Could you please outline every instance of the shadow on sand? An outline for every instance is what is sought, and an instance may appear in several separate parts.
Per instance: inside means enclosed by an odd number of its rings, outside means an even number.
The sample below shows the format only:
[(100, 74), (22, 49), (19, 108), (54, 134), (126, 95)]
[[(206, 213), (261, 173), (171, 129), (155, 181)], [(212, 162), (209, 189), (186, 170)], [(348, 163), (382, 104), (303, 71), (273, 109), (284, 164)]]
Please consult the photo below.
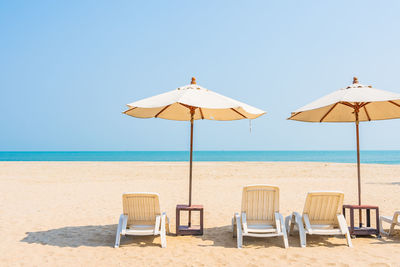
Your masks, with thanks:
[[(375, 242), (371, 243), (374, 244), (400, 244), (400, 230), (395, 229), (392, 235), (390, 236), (382, 235), (382, 238), (378, 239), (377, 238)], [(387, 231), (390, 229), (384, 229)]]
[[(236, 248), (237, 244), (236, 238), (233, 238), (230, 224), (227, 226), (206, 228), (203, 236), (194, 236), (203, 240), (207, 244), (201, 244), (198, 246), (205, 247), (209, 247), (216, 246), (214, 247)], [(279, 247), (284, 248), (283, 237), (272, 237), (266, 238), (248, 237), (244, 237), (243, 242), (243, 247), (253, 248), (260, 249), (258, 248)], [(338, 238), (344, 242), (337, 241), (334, 243), (330, 242), (330, 236), (319, 236), (315, 235), (311, 236), (307, 235), (307, 247), (319, 247), (317, 246), (334, 247), (347, 246), (345, 238), (338, 236), (332, 238)], [(293, 235), (288, 237), (289, 241), (289, 247), (300, 247), (300, 244), (298, 232), (294, 232)]]
[[(78, 226), (64, 227), (45, 231), (27, 232), (25, 237), (20, 241), (31, 244), (38, 244), (62, 247), (72, 247), (72, 248), (84, 246), (91, 247), (113, 247), (115, 242), (116, 224), (109, 225), (98, 225)], [(197, 245), (203, 247), (215, 247), (236, 248), (237, 244), (236, 238), (232, 238), (231, 225), (225, 226), (206, 228), (203, 236), (192, 236), (198, 238), (204, 241)], [(253, 248), (284, 247), (283, 241), (282, 237), (259, 238), (253, 237), (244, 237), (243, 247)], [(149, 247), (153, 246), (158, 247), (160, 246), (159, 240), (153, 241), (157, 237), (151, 236), (126, 236), (121, 238), (121, 247), (127, 246), (134, 247)], [(307, 235), (307, 247), (314, 247), (323, 246), (328, 247), (347, 246), (344, 238), (340, 237), (333, 237), (343, 240), (343, 242), (337, 241), (334, 243), (330, 242), (331, 237), (319, 236), (311, 236)], [(300, 247), (298, 233), (294, 232), (292, 236), (289, 236), (289, 247)], [(167, 235), (167, 240), (177, 238), (174, 234)], [(377, 242), (379, 243), (386, 242), (400, 243), (400, 241), (391, 241), (387, 240)]]
[[(95, 247), (113, 247), (115, 242), (115, 235), (117, 226), (116, 224), (109, 225), (96, 225), (82, 226), (64, 227), (45, 231), (29, 232), (26, 233), (27, 236), (20, 241), (32, 244), (38, 244), (62, 247), (73, 247), (73, 248), (82, 246)], [(136, 247), (159, 246), (161, 244), (153, 242), (155, 236), (135, 236), (133, 239), (132, 236), (121, 237), (121, 248), (125, 245)]]

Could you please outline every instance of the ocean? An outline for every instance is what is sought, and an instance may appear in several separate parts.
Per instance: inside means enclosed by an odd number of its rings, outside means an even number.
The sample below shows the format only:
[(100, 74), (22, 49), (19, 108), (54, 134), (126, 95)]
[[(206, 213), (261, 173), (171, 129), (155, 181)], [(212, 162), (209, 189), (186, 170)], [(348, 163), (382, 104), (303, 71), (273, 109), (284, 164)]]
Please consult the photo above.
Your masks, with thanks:
[[(0, 161), (162, 161), (172, 161), (176, 162), (189, 160), (189, 151), (54, 151), (48, 152), (36, 151), (34, 152), (0, 152)], [(279, 161), (284, 162), (323, 162), (352, 163), (356, 163), (356, 151), (194, 151), (193, 157), (195, 161), (225, 161), (248, 162), (275, 162)], [(361, 163), (384, 164), (400, 164), (400, 151), (361, 151)]]

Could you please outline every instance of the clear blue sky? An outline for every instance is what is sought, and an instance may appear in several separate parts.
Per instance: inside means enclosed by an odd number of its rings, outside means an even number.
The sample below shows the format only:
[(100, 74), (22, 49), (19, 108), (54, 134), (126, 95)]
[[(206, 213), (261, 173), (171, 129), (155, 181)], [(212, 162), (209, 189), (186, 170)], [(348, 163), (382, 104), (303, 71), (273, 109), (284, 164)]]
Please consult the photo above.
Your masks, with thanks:
[[(385, 90), (400, 92), (400, 1), (264, 1), (183, 1), (0, 1), (0, 150), (187, 150), (189, 142), (189, 123), (152, 119), (137, 119), (122, 114), (126, 103), (174, 89), (189, 83), (192, 76), (196, 77), (200, 85), (265, 110), (269, 113), (253, 122), (250, 134), (248, 121), (223, 122), (207, 121), (195, 121), (195, 150), (290, 150), (355, 149), (354, 124), (320, 124), (286, 121), (291, 111), (350, 83), (355, 74), (361, 82)], [(400, 120), (361, 123), (361, 149), (400, 149)]]

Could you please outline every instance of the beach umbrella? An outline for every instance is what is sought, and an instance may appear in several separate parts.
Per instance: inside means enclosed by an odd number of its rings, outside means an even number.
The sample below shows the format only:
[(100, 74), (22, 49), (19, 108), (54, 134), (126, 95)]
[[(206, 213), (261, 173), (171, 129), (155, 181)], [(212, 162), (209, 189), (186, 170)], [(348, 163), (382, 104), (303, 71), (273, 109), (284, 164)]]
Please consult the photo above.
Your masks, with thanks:
[(373, 88), (370, 86), (359, 84), (358, 79), (354, 76), (353, 84), (325, 96), (305, 106), (300, 108), (291, 114), (289, 120), (293, 120), (309, 122), (355, 122), (356, 130), (357, 152), (358, 195), (358, 205), (361, 205), (361, 185), (360, 162), (359, 133), (359, 122), (375, 120), (382, 120), (400, 118), (400, 94), (390, 92)]
[(196, 84), (196, 79), (193, 77), (190, 85), (183, 86), (171, 91), (131, 103), (127, 105), (129, 109), (124, 112), (127, 115), (139, 118), (160, 118), (169, 120), (190, 121), (191, 125), (190, 138), (190, 156), (189, 179), (189, 207), (192, 203), (192, 176), (193, 132), (194, 120), (204, 119), (222, 121), (228, 121), (244, 119), (254, 119), (266, 113), (264, 111), (211, 91)]

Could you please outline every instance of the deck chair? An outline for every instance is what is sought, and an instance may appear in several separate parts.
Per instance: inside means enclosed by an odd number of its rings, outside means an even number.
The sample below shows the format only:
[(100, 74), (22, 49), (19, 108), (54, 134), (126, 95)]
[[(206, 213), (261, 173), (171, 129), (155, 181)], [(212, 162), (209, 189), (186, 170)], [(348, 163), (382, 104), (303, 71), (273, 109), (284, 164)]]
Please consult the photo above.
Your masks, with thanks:
[(313, 235), (345, 235), (349, 247), (352, 247), (352, 244), (350, 235), (346, 221), (342, 213), (342, 209), (344, 194), (340, 192), (324, 191), (322, 192), (312, 192), (308, 193), (305, 204), (302, 216), (298, 212), (293, 212), (292, 215), (286, 217), (285, 224), (289, 235), (293, 232), (294, 227), (298, 228), (299, 232), (301, 247), (306, 247), (306, 234)]
[(283, 236), (284, 248), (288, 248), (288, 240), (283, 217), (279, 212), (279, 188), (275, 186), (265, 185), (250, 185), (243, 188), (241, 214), (235, 213), (234, 217), (232, 220), (232, 226), (233, 236), (237, 238), (237, 247), (242, 249), (243, 236), (262, 237), (266, 237)]
[(166, 233), (169, 233), (169, 220), (165, 212), (160, 213), (159, 196), (157, 193), (125, 193), (122, 195), (123, 205), (123, 212), (120, 216), (119, 222), (116, 235), (115, 248), (118, 248), (120, 244), (121, 235), (135, 235), (139, 236), (150, 235), (160, 235), (161, 239), (161, 245), (164, 249), (166, 246)]
[[(394, 216), (381, 216), (379, 217), (380, 223), (380, 232), (384, 234), (389, 236), (393, 234), (394, 229), (395, 225), (400, 226), (400, 211), (396, 211), (393, 215)], [(382, 223), (384, 222), (388, 222), (387, 223), (391, 224), (390, 227), (389, 232), (384, 231)]]

